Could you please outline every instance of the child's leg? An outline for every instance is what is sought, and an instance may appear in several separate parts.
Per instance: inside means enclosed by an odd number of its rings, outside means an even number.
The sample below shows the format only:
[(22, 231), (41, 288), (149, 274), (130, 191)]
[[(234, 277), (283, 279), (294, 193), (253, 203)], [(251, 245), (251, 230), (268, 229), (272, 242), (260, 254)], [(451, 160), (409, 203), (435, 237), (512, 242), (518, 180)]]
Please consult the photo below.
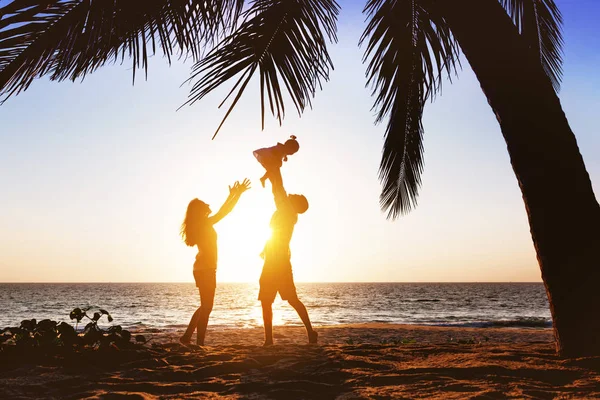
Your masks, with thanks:
[(265, 186), (265, 182), (269, 177), (269, 171), (267, 170), (263, 176), (260, 179), (261, 184), (264, 189)]

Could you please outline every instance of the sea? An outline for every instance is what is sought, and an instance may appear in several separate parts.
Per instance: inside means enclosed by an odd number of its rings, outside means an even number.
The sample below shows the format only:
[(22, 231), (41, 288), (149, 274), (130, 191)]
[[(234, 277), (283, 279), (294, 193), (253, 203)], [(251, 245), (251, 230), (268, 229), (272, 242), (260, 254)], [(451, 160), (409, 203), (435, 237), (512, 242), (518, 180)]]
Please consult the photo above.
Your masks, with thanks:
[[(542, 283), (297, 283), (298, 296), (305, 304), (315, 326), (374, 322), (464, 327), (510, 327), (551, 328), (551, 319), (545, 290)], [(0, 283), (0, 327), (18, 326), (23, 319), (48, 319), (76, 324), (68, 318), (70, 311), (77, 307), (89, 309), (90, 314), (99, 309), (106, 309), (114, 319), (109, 325), (105, 315), (100, 321), (101, 326), (118, 325), (136, 331), (174, 331), (184, 329), (199, 303), (198, 292), (193, 283)], [(258, 285), (243, 283), (219, 283), (210, 322), (211, 329), (249, 328), (262, 326), (261, 304), (257, 301)], [(274, 325), (301, 325), (299, 318), (289, 305), (277, 298), (274, 307)]]

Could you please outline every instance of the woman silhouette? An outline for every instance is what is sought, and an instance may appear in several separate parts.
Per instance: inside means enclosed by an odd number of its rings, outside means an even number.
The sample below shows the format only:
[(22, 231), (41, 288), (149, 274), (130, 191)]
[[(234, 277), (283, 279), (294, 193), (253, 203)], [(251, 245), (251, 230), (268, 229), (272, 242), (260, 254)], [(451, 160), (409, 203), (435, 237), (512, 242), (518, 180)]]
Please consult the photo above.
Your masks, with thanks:
[(250, 188), (250, 182), (247, 178), (241, 184), (237, 180), (229, 190), (229, 196), (216, 214), (209, 216), (211, 212), (210, 206), (197, 198), (192, 200), (188, 205), (185, 218), (181, 226), (180, 233), (186, 245), (198, 247), (198, 251), (194, 265), (193, 273), (200, 297), (200, 306), (193, 315), (185, 333), (180, 339), (181, 344), (189, 344), (195, 329), (197, 329), (197, 345), (204, 345), (204, 340), (209, 317), (213, 307), (216, 285), (217, 251), (217, 234), (213, 226), (231, 212), (238, 201), (242, 193)]

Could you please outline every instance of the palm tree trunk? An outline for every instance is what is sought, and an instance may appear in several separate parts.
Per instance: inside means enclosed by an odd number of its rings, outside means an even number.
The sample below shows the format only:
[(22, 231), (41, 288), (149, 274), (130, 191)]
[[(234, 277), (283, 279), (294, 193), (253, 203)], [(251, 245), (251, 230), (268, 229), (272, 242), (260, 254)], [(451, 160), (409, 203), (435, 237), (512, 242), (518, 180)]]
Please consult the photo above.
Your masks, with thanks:
[(497, 0), (437, 0), (438, 4), (478, 79), (491, 107), (497, 118), (506, 142), (512, 166), (522, 192), (533, 241), (550, 305), (557, 347), (560, 354), (568, 357), (600, 354), (600, 209), (574, 135), (569, 125), (558, 98), (539, 64), (521, 39), (515, 26)]

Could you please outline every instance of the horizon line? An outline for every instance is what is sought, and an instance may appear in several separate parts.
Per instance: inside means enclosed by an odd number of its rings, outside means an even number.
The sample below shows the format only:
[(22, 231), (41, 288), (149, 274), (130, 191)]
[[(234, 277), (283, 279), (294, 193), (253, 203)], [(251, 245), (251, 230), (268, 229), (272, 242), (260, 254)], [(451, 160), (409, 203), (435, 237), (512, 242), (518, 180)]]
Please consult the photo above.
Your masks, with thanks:
[[(443, 284), (479, 283), (543, 283), (543, 281), (538, 281), (299, 281), (295, 283), (304, 284), (354, 284), (363, 283), (381, 284), (402, 283), (413, 284), (420, 283)], [(193, 281), (108, 281), (40, 281), (36, 282), (26, 281), (0, 281), (0, 284), (193, 284)], [(258, 284), (258, 282), (238, 281), (223, 281), (217, 283), (228, 284)]]

